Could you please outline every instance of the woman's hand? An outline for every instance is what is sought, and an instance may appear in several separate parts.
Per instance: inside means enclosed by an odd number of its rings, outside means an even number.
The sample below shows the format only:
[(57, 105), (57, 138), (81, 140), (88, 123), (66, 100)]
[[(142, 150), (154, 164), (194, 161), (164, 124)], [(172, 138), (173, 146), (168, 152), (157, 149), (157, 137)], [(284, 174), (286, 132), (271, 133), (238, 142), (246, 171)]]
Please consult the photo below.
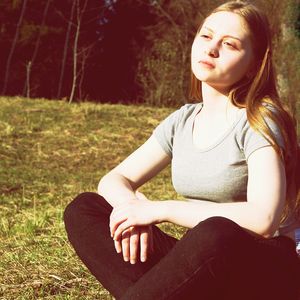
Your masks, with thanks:
[(139, 257), (141, 262), (145, 262), (147, 259), (149, 254), (153, 249), (152, 226), (136, 226), (125, 230), (122, 234), (120, 239), (114, 241), (117, 253), (122, 253), (124, 261), (130, 261), (131, 264), (135, 264)]
[(152, 230), (150, 225), (156, 222), (153, 202), (148, 200), (143, 194), (137, 191), (136, 194), (137, 200), (131, 200), (114, 208), (110, 217), (110, 226), (111, 236), (113, 237), (116, 251), (123, 254), (124, 261), (130, 260), (131, 263), (135, 263), (138, 256), (138, 251), (140, 251), (140, 261), (146, 261), (148, 253), (150, 252), (153, 247), (152, 236)]
[(121, 237), (123, 232), (131, 227), (136, 226), (144, 226), (153, 224), (158, 222), (158, 219), (156, 215), (156, 206), (154, 202), (147, 200), (148, 201), (131, 200), (127, 202), (115, 207), (112, 212), (110, 216), (110, 229), (111, 235), (114, 240), (119, 240)]

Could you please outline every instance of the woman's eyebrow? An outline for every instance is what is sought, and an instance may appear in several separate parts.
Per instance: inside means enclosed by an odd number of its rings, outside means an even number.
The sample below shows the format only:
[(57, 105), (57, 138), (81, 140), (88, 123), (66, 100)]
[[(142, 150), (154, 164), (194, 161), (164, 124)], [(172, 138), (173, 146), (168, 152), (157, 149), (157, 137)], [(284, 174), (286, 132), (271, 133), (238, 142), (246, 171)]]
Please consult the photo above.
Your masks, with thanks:
[[(230, 35), (226, 34), (228, 35), (223, 36), (225, 37), (229, 37), (237, 40), (241, 42), (242, 44), (242, 40), (240, 38)], [(206, 26), (202, 27), (209, 31), (213, 33), (215, 33), (213, 32), (215, 31), (210, 28)]]

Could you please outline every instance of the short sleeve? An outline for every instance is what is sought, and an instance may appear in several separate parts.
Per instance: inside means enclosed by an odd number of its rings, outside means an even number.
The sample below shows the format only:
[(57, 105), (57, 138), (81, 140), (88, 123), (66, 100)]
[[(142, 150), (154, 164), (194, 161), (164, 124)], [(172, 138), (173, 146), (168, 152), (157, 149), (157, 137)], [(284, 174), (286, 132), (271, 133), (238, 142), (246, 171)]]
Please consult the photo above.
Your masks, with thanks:
[[(241, 143), (246, 159), (247, 160), (252, 153), (257, 150), (264, 147), (272, 145), (271, 144), (267, 138), (264, 134), (257, 131), (252, 128), (247, 120), (244, 124), (243, 131), (242, 129), (241, 136)], [(283, 151), (285, 150), (284, 141), (279, 127), (274, 121), (269, 118), (265, 118), (265, 121), (272, 133), (276, 141), (280, 147)]]
[(181, 120), (184, 113), (184, 112), (189, 104), (187, 104), (172, 113), (166, 118), (154, 129), (153, 134), (165, 152), (171, 157), (172, 157), (173, 147), (173, 143), (174, 137), (176, 133), (176, 129)]

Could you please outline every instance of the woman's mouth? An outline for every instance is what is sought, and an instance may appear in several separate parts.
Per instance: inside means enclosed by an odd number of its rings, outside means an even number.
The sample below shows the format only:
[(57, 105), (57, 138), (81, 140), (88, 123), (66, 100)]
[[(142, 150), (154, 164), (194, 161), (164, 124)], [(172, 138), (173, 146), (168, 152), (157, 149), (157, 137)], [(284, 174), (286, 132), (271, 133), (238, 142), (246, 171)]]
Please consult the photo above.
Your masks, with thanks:
[(208, 68), (213, 69), (211, 68), (215, 68), (215, 64), (214, 64), (211, 62), (204, 60), (200, 60), (199, 63), (200, 64), (205, 67)]

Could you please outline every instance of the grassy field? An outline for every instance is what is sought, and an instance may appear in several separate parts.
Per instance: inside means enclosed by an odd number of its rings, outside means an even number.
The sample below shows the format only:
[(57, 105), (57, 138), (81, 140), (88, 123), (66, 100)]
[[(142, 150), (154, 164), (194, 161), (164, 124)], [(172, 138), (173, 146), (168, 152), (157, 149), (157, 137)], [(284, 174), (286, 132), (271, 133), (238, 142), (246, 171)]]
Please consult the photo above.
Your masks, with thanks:
[[(67, 239), (62, 218), (65, 206), (79, 193), (85, 191), (95, 191), (100, 177), (124, 158), (150, 135), (153, 129), (171, 110), (152, 108), (142, 106), (100, 105), (86, 103), (69, 105), (63, 101), (29, 100), (22, 98), (2, 98), (0, 100), (0, 256), (0, 299), (113, 299), (89, 273), (76, 256)], [(169, 181), (170, 171), (169, 168), (142, 189), (152, 199), (177, 198)], [(163, 224), (164, 229), (178, 236), (182, 233), (182, 228)]]
[[(153, 129), (173, 109), (154, 108), (142, 106), (107, 105), (86, 103), (69, 105), (64, 101), (32, 100), (21, 98), (0, 98), (0, 248), (0, 300), (14, 299), (113, 299), (89, 273), (76, 256), (67, 239), (62, 218), (65, 206), (79, 193), (85, 191), (95, 191), (100, 178), (144, 141), (151, 133)], [(168, 169), (143, 187), (142, 191), (152, 199), (168, 199), (177, 197), (170, 183), (170, 170)], [(178, 237), (184, 232), (183, 228), (167, 224), (162, 224), (163, 229)]]

